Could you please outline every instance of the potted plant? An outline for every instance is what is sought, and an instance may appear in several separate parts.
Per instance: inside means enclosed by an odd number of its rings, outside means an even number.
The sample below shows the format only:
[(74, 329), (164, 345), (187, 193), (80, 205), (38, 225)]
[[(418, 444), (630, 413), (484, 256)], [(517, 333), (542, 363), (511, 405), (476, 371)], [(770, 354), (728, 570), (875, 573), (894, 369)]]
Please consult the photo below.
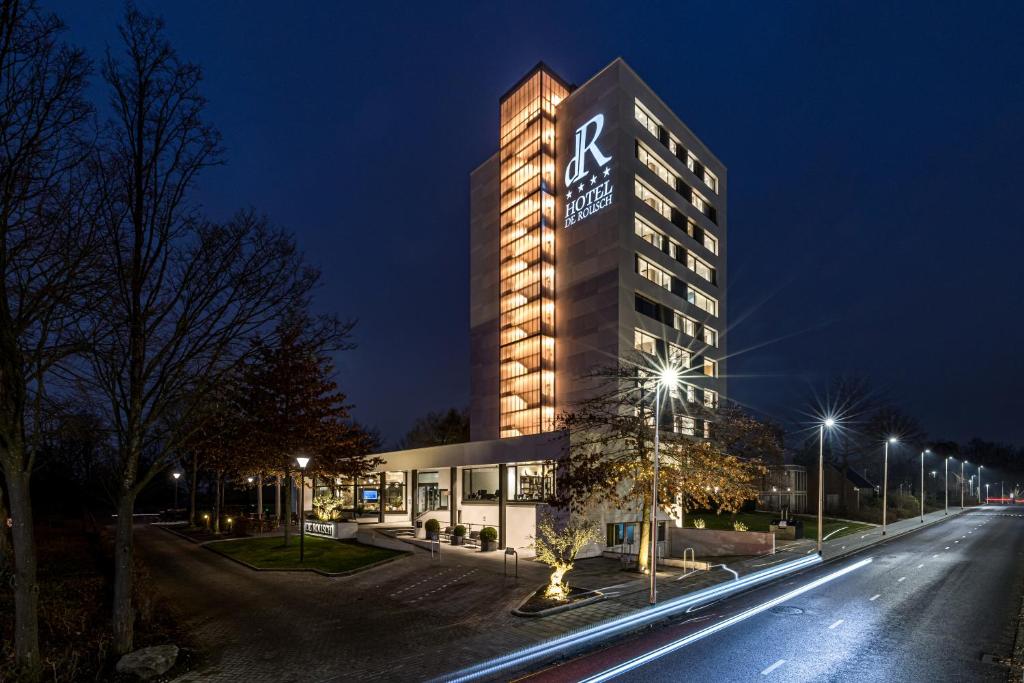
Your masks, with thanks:
[(466, 531), (466, 527), (462, 525), (456, 525), (452, 531), (451, 538), (451, 545), (464, 545)]
[(430, 518), (425, 523), (426, 539), (435, 541), (438, 540), (440, 531), (440, 524), (437, 519)]
[(481, 551), (484, 552), (496, 551), (498, 548), (498, 531), (493, 527), (488, 526), (483, 528), (480, 533), (480, 541)]

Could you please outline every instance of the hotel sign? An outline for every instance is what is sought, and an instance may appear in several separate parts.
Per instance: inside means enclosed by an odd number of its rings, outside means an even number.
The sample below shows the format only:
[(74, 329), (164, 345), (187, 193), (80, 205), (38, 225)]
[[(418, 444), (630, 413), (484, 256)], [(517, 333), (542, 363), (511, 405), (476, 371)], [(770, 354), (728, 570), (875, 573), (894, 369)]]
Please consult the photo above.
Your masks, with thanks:
[[(577, 129), (575, 135), (575, 151), (565, 168), (566, 205), (564, 227), (568, 228), (610, 206), (613, 201), (613, 188), (610, 177), (612, 157), (604, 154), (597, 144), (604, 126), (604, 114), (597, 114)], [(593, 160), (593, 165), (588, 169), (588, 160)]]
[(334, 523), (330, 522), (323, 522), (305, 521), (305, 533), (312, 535), (330, 538), (336, 538), (336, 527)]

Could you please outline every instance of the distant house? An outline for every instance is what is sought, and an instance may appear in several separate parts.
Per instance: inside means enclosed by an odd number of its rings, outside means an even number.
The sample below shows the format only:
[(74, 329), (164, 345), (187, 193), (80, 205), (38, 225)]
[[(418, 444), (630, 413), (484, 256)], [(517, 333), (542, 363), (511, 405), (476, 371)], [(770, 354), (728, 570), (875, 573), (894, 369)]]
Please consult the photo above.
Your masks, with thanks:
[(808, 500), (808, 477), (806, 467), (799, 465), (775, 465), (769, 467), (767, 473), (762, 476), (758, 498), (758, 509), (780, 512), (784, 507), (792, 513), (801, 514), (807, 512)]
[[(825, 477), (824, 496), (825, 513), (856, 512), (860, 510), (862, 499), (866, 501), (876, 493), (876, 486), (864, 475), (853, 469), (846, 469), (845, 477), (842, 469), (827, 463), (824, 468)], [(816, 499), (818, 488), (817, 468), (812, 468), (808, 475), (808, 487), (812, 500), (812, 507), (816, 507)]]

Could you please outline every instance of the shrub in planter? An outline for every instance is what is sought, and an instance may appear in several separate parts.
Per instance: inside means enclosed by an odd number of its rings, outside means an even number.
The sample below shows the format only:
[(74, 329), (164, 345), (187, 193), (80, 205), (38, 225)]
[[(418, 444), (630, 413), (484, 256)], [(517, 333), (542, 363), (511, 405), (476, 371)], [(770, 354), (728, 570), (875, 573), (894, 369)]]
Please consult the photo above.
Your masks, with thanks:
[(742, 532), (749, 531), (747, 526), (743, 521), (736, 520), (733, 524), (735, 531)]
[(496, 529), (488, 526), (483, 528), (480, 533), (480, 539), (481, 551), (487, 552), (497, 550), (497, 545), (498, 533)]
[(440, 523), (435, 519), (428, 519), (425, 524), (425, 529), (427, 538), (433, 540), (438, 540), (440, 529)]
[(451, 545), (463, 545), (466, 533), (466, 527), (462, 525), (456, 525), (452, 531), (451, 538)]
[(697, 529), (702, 529), (706, 528), (706, 521), (702, 518), (695, 518), (693, 521), (693, 527)]

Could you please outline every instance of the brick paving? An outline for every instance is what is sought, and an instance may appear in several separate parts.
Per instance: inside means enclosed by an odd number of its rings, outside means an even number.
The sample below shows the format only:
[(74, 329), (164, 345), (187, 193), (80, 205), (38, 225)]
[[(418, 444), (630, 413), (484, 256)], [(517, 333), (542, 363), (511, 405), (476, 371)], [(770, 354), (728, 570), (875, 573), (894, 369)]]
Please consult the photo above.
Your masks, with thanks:
[[(607, 600), (539, 619), (515, 618), (510, 611), (546, 580), (547, 568), (533, 561), (519, 560), (519, 580), (503, 577), (504, 554), (445, 549), (439, 562), (420, 549), (399, 560), (349, 577), (328, 577), (302, 572), (256, 572), (157, 528), (137, 527), (138, 554), (149, 564), (161, 594), (206, 653), (209, 666), (177, 681), (308, 682), (346, 680), (421, 681), (646, 607), (648, 578), (620, 570), (618, 560), (602, 558), (580, 561), (568, 579), (575, 587), (605, 589)], [(720, 568), (683, 575), (673, 568), (659, 573), (659, 597), (663, 600), (733, 579), (732, 574)], [(719, 558), (741, 575), (814, 551), (814, 541), (806, 540), (783, 544), (772, 558)], [(881, 541), (880, 528), (825, 542), (826, 558)], [(917, 518), (890, 525), (888, 538), (921, 527)], [(937, 521), (942, 512), (926, 516), (927, 521)]]

